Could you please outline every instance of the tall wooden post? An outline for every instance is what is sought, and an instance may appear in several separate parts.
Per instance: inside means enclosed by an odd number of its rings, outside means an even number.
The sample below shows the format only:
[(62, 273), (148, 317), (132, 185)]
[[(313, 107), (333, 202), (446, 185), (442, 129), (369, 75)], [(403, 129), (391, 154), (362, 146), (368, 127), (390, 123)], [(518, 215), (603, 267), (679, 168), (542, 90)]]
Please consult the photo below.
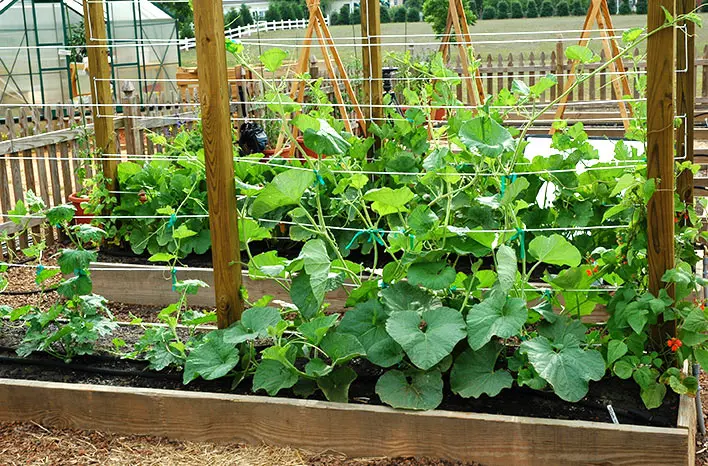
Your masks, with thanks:
[[(674, 267), (674, 130), (673, 125), (674, 111), (674, 58), (675, 52), (673, 28), (667, 28), (652, 34), (647, 40), (647, 178), (656, 180), (656, 191), (648, 202), (648, 244), (649, 290), (656, 295), (665, 285), (661, 279), (665, 272)], [(650, 0), (648, 7), (648, 25), (647, 30), (651, 33), (662, 26), (667, 21), (663, 8), (674, 14), (674, 0)], [(677, 331), (675, 325), (664, 324), (656, 327), (654, 333), (654, 344), (660, 344), (668, 334), (674, 335)], [(668, 287), (669, 294), (673, 294), (673, 287)]]
[[(90, 83), (96, 147), (103, 154), (116, 154), (116, 146), (113, 116), (114, 115), (113, 100), (110, 83), (111, 73), (111, 67), (109, 61), (109, 52), (106, 40), (106, 27), (103, 3), (99, 1), (84, 0), (83, 5), (85, 32), (89, 69)], [(103, 160), (102, 164), (104, 176), (112, 180), (112, 186), (115, 191), (118, 185), (117, 174), (118, 159), (114, 160)]]
[[(692, 163), (694, 159), (694, 112), (696, 87), (695, 46), (695, 23), (688, 21), (683, 21), (680, 25), (684, 27), (685, 31), (677, 30), (676, 43), (676, 69), (678, 70), (676, 86), (676, 114), (680, 117), (685, 115), (676, 131), (676, 156)], [(677, 176), (677, 190), (681, 200), (689, 206), (693, 204), (693, 173), (689, 170), (685, 170)], [(676, 16), (693, 11), (696, 6), (696, 0), (676, 0)]]
[(364, 99), (370, 103), (366, 113), (368, 119), (380, 125), (383, 118), (383, 91), (381, 45), (380, 0), (362, 0), (360, 4), (362, 37), (362, 58), (364, 81)]
[(218, 328), (225, 328), (240, 318), (243, 308), (240, 292), (241, 284), (241, 269), (236, 196), (234, 177), (234, 152), (232, 142), (232, 128), (230, 116), (229, 93), (226, 60), (223, 8), (221, 0), (193, 0), (200, 98), (208, 196), (209, 218), (211, 236)]

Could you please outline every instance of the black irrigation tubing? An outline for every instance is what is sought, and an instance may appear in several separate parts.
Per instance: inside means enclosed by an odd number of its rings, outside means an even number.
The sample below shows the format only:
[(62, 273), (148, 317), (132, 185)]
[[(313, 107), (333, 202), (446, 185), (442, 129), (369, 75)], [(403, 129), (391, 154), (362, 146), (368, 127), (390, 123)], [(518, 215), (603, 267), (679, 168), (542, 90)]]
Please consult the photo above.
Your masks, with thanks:
[[(134, 377), (154, 379), (164, 379), (182, 381), (182, 374), (177, 374), (163, 373), (148, 371), (131, 370), (108, 368), (98, 367), (85, 364), (67, 363), (57, 360), (48, 360), (7, 356), (0, 356), (0, 363), (23, 365), (32, 365), (59, 369), (64, 371), (68, 370), (72, 370), (90, 373), (100, 375), (126, 377)], [(114, 358), (113, 361), (119, 361)]]
[(52, 288), (32, 290), (26, 291), (6, 291), (0, 292), (0, 296), (4, 295), (7, 296), (20, 296), (35, 295), (37, 294), (53, 292), (58, 290), (58, 286)]

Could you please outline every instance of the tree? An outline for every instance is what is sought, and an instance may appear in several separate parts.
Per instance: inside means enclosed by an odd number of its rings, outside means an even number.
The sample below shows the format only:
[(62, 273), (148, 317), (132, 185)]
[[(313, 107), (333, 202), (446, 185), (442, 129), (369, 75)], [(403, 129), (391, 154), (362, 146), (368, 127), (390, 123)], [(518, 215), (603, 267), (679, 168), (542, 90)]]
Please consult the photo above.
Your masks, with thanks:
[(193, 18), (193, 13), (189, 4), (185, 2), (156, 2), (156, 5), (176, 19), (178, 26), (178, 33), (180, 38), (189, 38), (194, 37)]
[(556, 5), (556, 16), (569, 16), (570, 14), (570, 9), (568, 4), (567, 1), (563, 0), (562, 1), (558, 1)]
[[(445, 29), (448, 14), (449, 0), (425, 0), (423, 4), (423, 10), (424, 20), (431, 24), (432, 30), (438, 35), (442, 34)], [(477, 17), (471, 9), (469, 2), (463, 2), (464, 9), (468, 24), (472, 25), (476, 23)]]
[(423, 0), (405, 0), (405, 6), (410, 9), (412, 8), (414, 9), (421, 10), (423, 5)]
[(526, 17), (529, 18), (537, 18), (539, 14), (537, 5), (536, 0), (529, 0), (527, 4), (526, 11)]
[(509, 18), (509, 4), (504, 0), (502, 0), (498, 2), (497, 7), (497, 18), (500, 19), (505, 19)]
[(570, 4), (570, 9), (571, 15), (576, 16), (583, 16), (586, 14), (587, 10), (583, 4), (582, 0), (573, 0)]
[(421, 15), (420, 11), (417, 9), (413, 8), (409, 8), (407, 12), (407, 21), (410, 22), (419, 22), (421, 19), (420, 15)]
[(269, 22), (274, 21), (279, 21), (281, 18), (281, 14), (279, 6), (277, 3), (270, 3), (265, 15), (264, 19)]
[(636, 13), (639, 14), (647, 14), (648, 10), (648, 4), (647, 0), (637, 0), (635, 5)]
[(391, 21), (390, 8), (386, 7), (381, 7), (380, 12), (380, 19), (382, 23), (390, 23)]
[(549, 0), (544, 0), (541, 5), (539, 15), (541, 17), (549, 17), (554, 16), (555, 12), (554, 10), (553, 3)]
[(471, 8), (478, 17), (481, 17), (484, 7), (484, 0), (471, 0)]
[(335, 11), (334, 11), (329, 14), (329, 24), (333, 26), (342, 24), (340, 21), (339, 14)]
[(483, 19), (494, 19), (497, 17), (497, 13), (496, 9), (492, 6), (486, 6), (483, 11)]
[(241, 20), (240, 13), (236, 9), (232, 8), (224, 15), (224, 25), (225, 29), (235, 28), (243, 25)]
[(406, 21), (407, 15), (407, 10), (405, 7), (401, 6), (393, 9), (393, 21), (397, 23), (404, 22)]
[(521, 1), (514, 0), (511, 4), (511, 17), (514, 18), (522, 18), (524, 17), (524, 13), (523, 8), (520, 2)]
[(293, 20), (297, 19), (297, 12), (294, 3), (285, 1), (285, 2), (280, 3), (281, 19), (286, 20)]
[(630, 5), (629, 0), (622, 0), (619, 7), (619, 14), (622, 15), (628, 15), (632, 13), (632, 10)]
[(360, 24), (361, 22), (361, 14), (359, 6), (358, 5), (354, 7), (354, 8), (350, 15), (350, 24)]
[(350, 17), (350, 8), (349, 4), (344, 4), (339, 11), (338, 18), (338, 24), (342, 24), (344, 25), (351, 24)]
[(250, 10), (246, 4), (242, 4), (239, 10), (239, 15), (241, 18), (241, 24), (245, 26), (245, 25), (249, 25), (254, 23), (253, 17), (252, 16)]

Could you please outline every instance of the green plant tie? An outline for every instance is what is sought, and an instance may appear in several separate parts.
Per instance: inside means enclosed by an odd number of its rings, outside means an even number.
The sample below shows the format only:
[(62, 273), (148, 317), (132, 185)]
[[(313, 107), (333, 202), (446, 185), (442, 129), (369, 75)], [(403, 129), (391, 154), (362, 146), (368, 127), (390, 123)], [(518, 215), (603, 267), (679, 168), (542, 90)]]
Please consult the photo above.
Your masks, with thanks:
[(176, 291), (177, 279), (177, 270), (174, 268), (171, 269), (172, 291)]
[(451, 287), (449, 288), (451, 292), (455, 292), (457, 291), (457, 287), (455, 285), (451, 285), (453, 286), (449, 286)]
[(545, 289), (542, 294), (542, 295), (546, 300), (550, 302), (552, 298), (552, 294), (550, 289)]
[(316, 180), (319, 184), (323, 186), (325, 185), (325, 181), (317, 169), (314, 169), (313, 171), (315, 175), (316, 179)]
[(42, 264), (38, 264), (36, 268), (36, 276), (42, 275), (41, 274), (45, 269), (45, 268)]
[(78, 277), (83, 276), (87, 276), (87, 272), (83, 269), (79, 268), (75, 269), (74, 269), (73, 273)]
[(415, 247), (415, 235), (411, 233), (408, 234), (410, 241), (410, 248), (412, 251)]
[(523, 261), (525, 258), (525, 232), (522, 228), (516, 227), (516, 233), (510, 238), (510, 242), (518, 238), (520, 243), (520, 257)]
[(368, 234), (368, 238), (367, 241), (371, 243), (375, 242), (384, 247), (384, 243), (381, 237), (385, 230), (378, 228), (380, 229), (373, 229), (361, 230), (356, 233), (352, 239), (348, 244), (345, 249), (349, 250), (355, 243), (358, 238), (362, 235)]
[(381, 289), (385, 289), (389, 287), (389, 283), (388, 285), (383, 279), (380, 279), (378, 282), (378, 287)]
[(175, 213), (172, 213), (170, 217), (167, 224), (167, 228), (173, 228), (177, 220), (177, 217)]
[(506, 175), (502, 176), (501, 181), (500, 194), (503, 196), (505, 192), (506, 188), (507, 178), (511, 179), (510, 180), (510, 184), (514, 183), (517, 179), (517, 175), (515, 174), (511, 174), (513, 175)]

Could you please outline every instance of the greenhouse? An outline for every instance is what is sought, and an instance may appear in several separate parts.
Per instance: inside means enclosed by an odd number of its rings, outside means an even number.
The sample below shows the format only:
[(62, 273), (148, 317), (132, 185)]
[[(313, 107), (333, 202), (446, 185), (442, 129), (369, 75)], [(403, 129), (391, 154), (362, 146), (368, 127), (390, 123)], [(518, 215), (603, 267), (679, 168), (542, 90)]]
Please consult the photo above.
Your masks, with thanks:
[[(0, 42), (4, 45), (0, 50), (0, 105), (49, 104), (90, 99), (90, 91), (84, 45), (83, 5), (80, 1), (70, 0), (47, 1), (39, 0), (1, 0), (0, 5)], [(149, 100), (154, 93), (174, 90), (174, 84), (168, 82), (175, 74), (179, 61), (179, 54), (176, 21), (169, 15), (147, 0), (117, 0), (106, 3), (105, 11), (111, 56), (113, 83), (125, 80), (135, 81), (141, 102)]]

